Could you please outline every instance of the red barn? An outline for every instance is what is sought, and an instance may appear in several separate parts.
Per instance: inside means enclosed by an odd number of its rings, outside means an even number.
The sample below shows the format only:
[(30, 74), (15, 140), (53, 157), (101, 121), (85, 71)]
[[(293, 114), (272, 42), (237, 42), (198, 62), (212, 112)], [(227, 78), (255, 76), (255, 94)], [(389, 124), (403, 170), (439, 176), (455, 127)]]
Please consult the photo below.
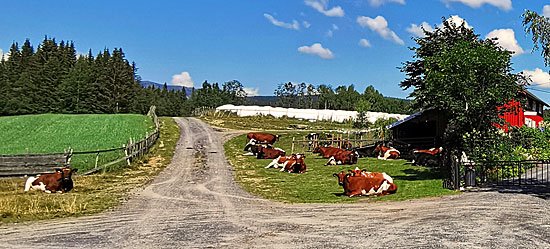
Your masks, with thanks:
[[(543, 120), (543, 112), (544, 106), (550, 106), (530, 92), (525, 90), (519, 94), (521, 94), (521, 99), (523, 99), (525, 103), (521, 103), (520, 101), (512, 100), (503, 106), (497, 108), (500, 109), (505, 108), (506, 112), (498, 116), (504, 119), (508, 122), (510, 126), (517, 127), (521, 127), (526, 124), (529, 127), (540, 127), (541, 123)], [(506, 125), (503, 129), (507, 130)]]

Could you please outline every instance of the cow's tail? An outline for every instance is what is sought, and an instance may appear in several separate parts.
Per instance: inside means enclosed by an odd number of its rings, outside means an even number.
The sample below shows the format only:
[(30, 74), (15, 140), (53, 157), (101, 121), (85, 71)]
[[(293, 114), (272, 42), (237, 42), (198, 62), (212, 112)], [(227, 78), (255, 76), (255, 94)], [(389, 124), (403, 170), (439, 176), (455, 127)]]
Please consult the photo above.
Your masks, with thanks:
[(33, 182), (37, 179), (39, 178), (37, 177), (29, 177), (26, 182), (24, 191), (29, 191), (31, 187)]

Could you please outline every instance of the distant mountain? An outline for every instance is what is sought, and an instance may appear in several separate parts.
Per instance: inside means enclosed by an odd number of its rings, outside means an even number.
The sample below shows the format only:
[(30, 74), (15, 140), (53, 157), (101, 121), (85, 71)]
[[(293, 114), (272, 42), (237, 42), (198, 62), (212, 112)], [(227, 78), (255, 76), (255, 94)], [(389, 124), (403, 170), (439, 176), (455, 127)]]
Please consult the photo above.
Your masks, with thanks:
[[(150, 86), (161, 89), (164, 87), (164, 84), (154, 82), (150, 81), (140, 81), (140, 83), (142, 86), (142, 87), (146, 88)], [(182, 87), (182, 86), (171, 85), (167, 85), (167, 90), (171, 90), (180, 91), (182, 90)], [(194, 89), (193, 87), (183, 87), (184, 88), (185, 88), (186, 96), (188, 98), (190, 97), (192, 92)]]

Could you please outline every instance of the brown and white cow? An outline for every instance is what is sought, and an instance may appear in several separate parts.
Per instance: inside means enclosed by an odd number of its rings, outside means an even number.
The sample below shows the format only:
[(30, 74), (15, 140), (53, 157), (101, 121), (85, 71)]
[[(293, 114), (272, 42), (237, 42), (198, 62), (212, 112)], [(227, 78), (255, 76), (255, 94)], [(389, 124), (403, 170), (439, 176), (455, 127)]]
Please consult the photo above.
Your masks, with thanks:
[(56, 169), (55, 173), (39, 175), (35, 177), (29, 177), (26, 182), (25, 187), (25, 191), (34, 190), (45, 191), (43, 192), (50, 193), (55, 192), (59, 193), (66, 192), (70, 191), (73, 187), (72, 173), (77, 171), (79, 169), (64, 168), (62, 169)]
[(344, 194), (349, 197), (360, 196), (378, 196), (391, 194), (397, 192), (397, 186), (393, 183), (393, 179), (385, 173), (367, 172), (363, 170), (359, 176), (356, 172), (358, 169), (352, 172), (356, 173), (354, 175), (342, 171), (332, 175), (338, 178), (339, 183), (344, 189)]
[(274, 159), (279, 157), (280, 156), (285, 156), (286, 154), (287, 153), (283, 150), (279, 148), (269, 148), (259, 145), (261, 146), (257, 146), (258, 151), (257, 154), (257, 159)]
[(387, 147), (380, 145), (375, 148), (374, 153), (379, 152), (380, 154), (378, 157), (379, 160), (396, 159), (399, 157), (400, 153), (398, 150), (392, 147)]
[(413, 150), (413, 154), (414, 158), (412, 162), (413, 165), (430, 166), (436, 167), (440, 165), (441, 163), (441, 154), (444, 148), (440, 147), (438, 148), (433, 148), (425, 150), (421, 150), (415, 149)]
[(334, 156), (337, 154), (341, 152), (346, 152), (346, 150), (334, 147), (329, 147), (317, 146), (313, 151), (313, 153), (318, 153), (324, 158), (331, 158), (329, 157)]
[(352, 164), (356, 164), (358, 156), (357, 152), (353, 151), (341, 151), (330, 157), (328, 161), (325, 165), (331, 165)]
[(251, 132), (247, 134), (247, 138), (249, 141), (253, 139), (257, 141), (257, 143), (268, 144), (272, 145), (273, 144), (277, 141), (279, 141), (279, 135), (275, 135), (267, 133), (261, 133)]
[[(273, 148), (272, 146), (268, 144), (264, 144), (258, 143), (255, 139), (251, 139), (247, 144), (244, 149), (244, 151), (250, 151), (242, 155), (245, 156), (250, 156), (252, 155), (257, 156), (258, 153), (261, 149), (261, 147), (268, 148)], [(277, 147), (276, 149), (278, 149)]]
[(290, 156), (282, 156), (275, 159), (268, 165), (264, 168), (277, 168), (281, 167), (281, 172), (286, 171), (290, 173), (305, 173), (307, 170), (307, 166), (304, 160), (305, 156), (301, 154), (293, 154)]

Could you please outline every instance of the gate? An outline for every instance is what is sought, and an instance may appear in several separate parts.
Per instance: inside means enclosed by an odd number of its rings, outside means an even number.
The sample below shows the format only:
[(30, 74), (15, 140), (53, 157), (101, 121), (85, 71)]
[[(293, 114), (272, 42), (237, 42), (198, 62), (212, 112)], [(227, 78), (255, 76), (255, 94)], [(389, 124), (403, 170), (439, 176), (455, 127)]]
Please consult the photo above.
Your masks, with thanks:
[(483, 162), (478, 162), (474, 164), (463, 164), (461, 172), (464, 182), (464, 186), (468, 187), (475, 186), (512, 186), (535, 185), (550, 185), (550, 159), (544, 160), (505, 161)]

